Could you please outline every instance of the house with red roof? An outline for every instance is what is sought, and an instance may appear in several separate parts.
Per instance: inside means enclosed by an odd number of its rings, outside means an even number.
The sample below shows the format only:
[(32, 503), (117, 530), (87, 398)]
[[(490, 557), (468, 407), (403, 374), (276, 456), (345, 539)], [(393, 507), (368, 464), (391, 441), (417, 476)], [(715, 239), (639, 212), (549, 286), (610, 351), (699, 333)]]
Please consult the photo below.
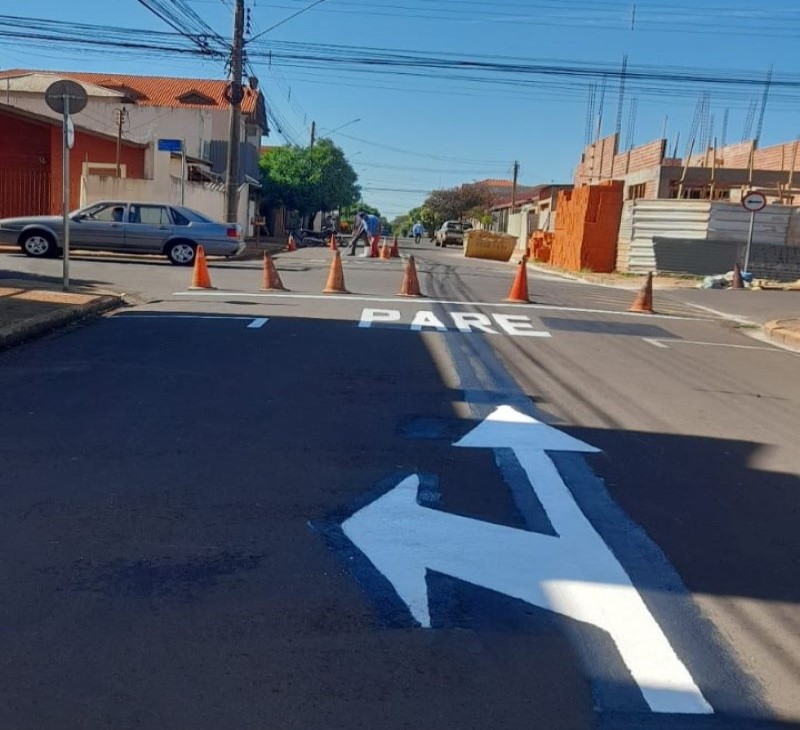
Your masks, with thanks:
[[(105, 198), (165, 200), (185, 203), (221, 220), (224, 214), (224, 193), (222, 186), (228, 153), (229, 111), (227, 81), (81, 72), (50, 72), (16, 69), (0, 73), (0, 216), (56, 212), (61, 201), (61, 117), (48, 108), (44, 98), (47, 87), (59, 78), (79, 82), (87, 92), (87, 108), (74, 116), (76, 142), (70, 154), (72, 208)], [(254, 208), (252, 199), (259, 185), (259, 150), (263, 136), (268, 132), (265, 100), (255, 81), (244, 89), (241, 126), (240, 223), (248, 221)], [(159, 140), (180, 140), (186, 159), (179, 153), (160, 150)]]

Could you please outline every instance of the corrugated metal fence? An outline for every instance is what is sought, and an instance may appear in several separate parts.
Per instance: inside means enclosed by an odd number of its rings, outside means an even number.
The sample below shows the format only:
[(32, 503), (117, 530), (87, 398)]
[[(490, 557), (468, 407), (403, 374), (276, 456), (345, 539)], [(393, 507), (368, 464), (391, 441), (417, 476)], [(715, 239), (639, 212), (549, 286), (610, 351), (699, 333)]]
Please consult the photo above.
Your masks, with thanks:
[[(659, 269), (654, 243), (676, 240), (686, 248), (680, 258), (684, 266), (679, 270), (693, 273), (692, 265), (693, 259), (702, 260), (704, 270), (713, 265), (707, 260), (712, 251), (731, 251), (730, 247), (707, 246), (700, 250), (703, 242), (714, 242), (743, 244), (746, 240), (751, 215), (738, 204), (688, 200), (670, 200), (630, 200), (624, 204), (618, 245), (617, 268), (622, 271), (643, 272)], [(800, 246), (800, 208), (771, 205), (756, 214), (753, 241), (757, 244), (767, 246)], [(696, 251), (692, 252), (692, 246), (698, 246)], [(669, 246), (670, 251), (674, 252), (674, 246)]]

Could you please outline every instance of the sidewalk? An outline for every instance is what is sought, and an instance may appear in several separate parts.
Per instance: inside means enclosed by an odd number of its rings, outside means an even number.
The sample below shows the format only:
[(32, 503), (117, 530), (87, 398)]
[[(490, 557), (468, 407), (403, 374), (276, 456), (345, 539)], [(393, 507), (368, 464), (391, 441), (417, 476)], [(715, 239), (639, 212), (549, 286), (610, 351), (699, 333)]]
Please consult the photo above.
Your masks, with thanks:
[[(667, 276), (653, 276), (656, 306), (660, 297), (694, 307), (743, 324), (760, 328), (764, 336), (777, 344), (792, 348), (800, 348), (800, 289), (788, 287), (738, 290), (725, 289), (715, 290), (697, 288), (702, 277), (686, 278)], [(555, 267), (533, 263), (528, 263), (531, 269), (572, 280), (629, 290), (638, 290), (645, 281), (645, 275), (611, 274), (598, 274), (591, 272), (564, 272)]]
[(56, 285), (38, 280), (0, 278), (0, 350), (79, 320), (119, 306), (124, 302), (121, 295), (77, 287), (75, 292), (63, 293)]

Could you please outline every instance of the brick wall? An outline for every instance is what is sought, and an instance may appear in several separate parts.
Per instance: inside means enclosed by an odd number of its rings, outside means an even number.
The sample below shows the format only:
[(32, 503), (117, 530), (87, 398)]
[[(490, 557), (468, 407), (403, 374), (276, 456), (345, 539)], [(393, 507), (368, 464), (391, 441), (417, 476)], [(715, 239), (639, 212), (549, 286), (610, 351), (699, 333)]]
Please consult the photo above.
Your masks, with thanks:
[(564, 191), (559, 194), (555, 233), (550, 254), (550, 263), (571, 271), (586, 269), (599, 272), (609, 272), (614, 270), (616, 262), (616, 249), (622, 209), (624, 183), (617, 181), (607, 181), (598, 185), (579, 187), (572, 191)]
[(792, 169), (796, 171), (800, 168), (800, 144), (796, 141), (790, 142), (756, 150), (754, 158), (754, 169), (780, 171), (788, 171)]
[(627, 174), (650, 168), (657, 167), (661, 163), (665, 150), (666, 141), (662, 139), (656, 140), (616, 155), (617, 138), (615, 134), (604, 138), (584, 149), (582, 162), (578, 165), (575, 175), (575, 185), (586, 184), (623, 177)]
[(612, 134), (584, 148), (582, 159), (576, 169), (574, 181), (576, 185), (584, 185), (604, 179), (611, 179), (617, 146), (617, 134)]

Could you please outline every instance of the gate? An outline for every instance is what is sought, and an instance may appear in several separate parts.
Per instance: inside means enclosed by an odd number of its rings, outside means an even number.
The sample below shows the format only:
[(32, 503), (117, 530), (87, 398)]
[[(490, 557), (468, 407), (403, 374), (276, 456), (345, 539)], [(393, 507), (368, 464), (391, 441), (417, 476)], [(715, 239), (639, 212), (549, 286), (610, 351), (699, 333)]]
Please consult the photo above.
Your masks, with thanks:
[(47, 215), (51, 213), (51, 176), (49, 170), (38, 170), (4, 169), (0, 167), (0, 218), (33, 215)]

